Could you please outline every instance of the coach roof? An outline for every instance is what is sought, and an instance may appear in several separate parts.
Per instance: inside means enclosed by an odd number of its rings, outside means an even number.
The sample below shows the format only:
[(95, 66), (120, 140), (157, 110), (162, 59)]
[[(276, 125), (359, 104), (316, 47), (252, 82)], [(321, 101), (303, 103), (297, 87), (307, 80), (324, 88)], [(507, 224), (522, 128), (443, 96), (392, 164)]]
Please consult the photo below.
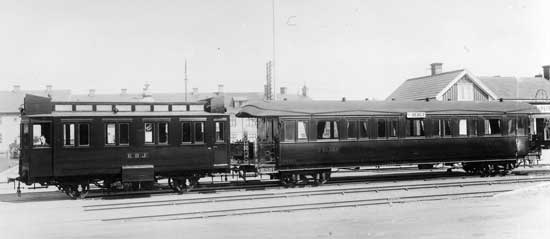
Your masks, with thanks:
[(392, 115), (410, 112), (424, 112), (427, 114), (493, 114), (516, 113), (534, 113), (538, 112), (537, 108), (527, 103), (515, 102), (468, 102), (432, 101), (428, 102), (422, 101), (322, 101), (290, 102), (286, 101), (268, 102), (265, 101), (249, 104), (243, 107), (237, 115), (239, 117), (257, 117), (278, 116), (333, 115)]

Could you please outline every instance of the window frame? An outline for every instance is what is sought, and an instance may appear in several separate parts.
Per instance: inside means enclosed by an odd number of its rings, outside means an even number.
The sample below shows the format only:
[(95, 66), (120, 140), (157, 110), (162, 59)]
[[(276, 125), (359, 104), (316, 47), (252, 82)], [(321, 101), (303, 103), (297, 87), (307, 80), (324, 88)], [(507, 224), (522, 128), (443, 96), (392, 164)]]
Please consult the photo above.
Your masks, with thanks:
[[(103, 132), (104, 136), (103, 139), (103, 143), (104, 147), (127, 147), (131, 146), (131, 140), (132, 120), (130, 119), (103, 119)], [(128, 125), (128, 143), (126, 144), (121, 144), (120, 141), (120, 125), (123, 124)], [(107, 141), (107, 128), (109, 124), (114, 124), (115, 126), (115, 143), (113, 144), (108, 144)]]
[[(170, 145), (170, 120), (168, 119), (161, 119), (163, 120), (155, 119), (144, 119), (143, 122), (144, 131), (143, 132), (144, 139), (143, 141), (145, 146), (165, 146)], [(147, 142), (145, 139), (145, 135), (146, 133), (145, 128), (147, 124), (151, 124), (152, 126), (152, 142)], [(160, 142), (160, 124), (166, 124), (166, 142)]]
[[(407, 118), (405, 119), (406, 123), (406, 137), (409, 138), (422, 138), (426, 137), (426, 122), (425, 118)], [(422, 131), (421, 129), (422, 134), (420, 135), (415, 135), (414, 132), (415, 134), (414, 130), (416, 125), (415, 122), (420, 122), (419, 126), (420, 125), (422, 125)], [(412, 125), (412, 130), (411, 128)]]
[[(29, 123), (29, 131), (31, 147), (34, 148), (52, 148), (52, 134), (53, 130), (52, 127), (53, 123), (51, 121), (45, 120), (31, 120)], [(41, 127), (41, 133), (43, 128), (42, 125), (44, 124), (49, 124), (49, 130), (48, 134), (50, 139), (48, 140), (45, 136), (45, 142), (48, 144), (42, 145), (38, 144), (38, 145), (34, 143), (34, 136), (35, 132), (34, 129), (34, 125), (40, 125)]]
[[(321, 119), (317, 119), (315, 127), (316, 133), (316, 141), (339, 141), (341, 136), (341, 134), (339, 126), (339, 120), (334, 118), (325, 118)], [(319, 131), (318, 127), (320, 122), (325, 122), (325, 126), (324, 126), (326, 129), (326, 122), (328, 122), (330, 126), (330, 138), (322, 138), (322, 136), (324, 132), (319, 135)]]

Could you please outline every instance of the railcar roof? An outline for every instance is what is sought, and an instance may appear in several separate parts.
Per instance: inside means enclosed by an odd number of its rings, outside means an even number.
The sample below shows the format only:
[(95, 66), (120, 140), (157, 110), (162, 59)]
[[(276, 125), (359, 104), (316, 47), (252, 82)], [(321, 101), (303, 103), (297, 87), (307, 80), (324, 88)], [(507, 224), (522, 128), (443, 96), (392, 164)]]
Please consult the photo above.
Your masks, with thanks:
[(268, 102), (264, 101), (246, 105), (237, 113), (237, 117), (258, 117), (281, 116), (312, 116), (347, 115), (351, 116), (372, 115), (392, 115), (410, 112), (424, 112), (431, 115), (438, 114), (493, 114), (516, 113), (535, 113), (539, 111), (536, 107), (526, 103), (516, 102), (468, 102), (432, 101), (428, 102), (424, 101), (325, 101), (292, 102), (286, 101)]
[(40, 117), (171, 117), (176, 116), (180, 117), (191, 116), (228, 116), (227, 114), (217, 113), (213, 113), (198, 111), (186, 111), (152, 112), (120, 112), (115, 113), (111, 111), (99, 112), (95, 111), (93, 112), (53, 112), (49, 114), (39, 114), (27, 115), (27, 117), (33, 117), (31, 118)]

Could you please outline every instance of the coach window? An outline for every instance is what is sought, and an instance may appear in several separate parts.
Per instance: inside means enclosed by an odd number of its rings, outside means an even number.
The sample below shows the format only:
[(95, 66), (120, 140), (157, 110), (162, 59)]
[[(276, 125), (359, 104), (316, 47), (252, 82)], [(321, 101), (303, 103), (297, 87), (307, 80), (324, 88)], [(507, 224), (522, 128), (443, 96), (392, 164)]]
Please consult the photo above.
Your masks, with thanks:
[(516, 120), (514, 119), (509, 119), (508, 122), (508, 135), (515, 135), (516, 131)]
[(127, 123), (120, 123), (119, 126), (119, 144), (122, 145), (129, 145), (129, 124)]
[(81, 146), (88, 146), (90, 145), (89, 124), (85, 123), (80, 123), (82, 124), (78, 124), (78, 145)]
[(484, 122), (484, 134), (487, 135), (497, 135), (501, 134), (501, 120), (499, 119), (485, 119)]
[(168, 123), (166, 122), (161, 122), (159, 123), (158, 124), (158, 143), (161, 144), (168, 144)]
[(319, 121), (317, 124), (317, 138), (320, 139), (338, 139), (338, 126), (337, 121)]
[(468, 127), (467, 120), (465, 119), (459, 119), (459, 136), (467, 136), (468, 134)]
[(377, 134), (378, 138), (383, 138), (387, 137), (386, 126), (386, 120), (382, 119), (378, 119), (377, 122), (377, 128), (378, 130)]
[(51, 136), (50, 123), (35, 123), (37, 124), (33, 124), (33, 145), (36, 146), (50, 146), (51, 142)]
[(152, 123), (145, 123), (144, 126), (145, 139), (145, 143), (150, 143), (148, 144), (154, 143), (154, 137), (153, 139), (154, 131), (154, 124)]
[(106, 124), (106, 144), (109, 145), (115, 145), (116, 143), (116, 124), (114, 123), (110, 123)]
[[(390, 137), (397, 137), (398, 121), (396, 120), (390, 120), (389, 123), (390, 121), (389, 136)], [(423, 132), (423, 128), (422, 126), (422, 130)]]
[(479, 132), (478, 131), (478, 120), (476, 119), (472, 120), (471, 121), (470, 128), (469, 132), (470, 130), (470, 136), (477, 136)]
[(425, 135), (424, 124), (424, 120), (420, 119), (407, 119), (408, 125), (408, 136), (417, 137), (423, 136)]
[(297, 139), (300, 141), (307, 141), (308, 139), (308, 122), (306, 121), (297, 121)]
[(359, 137), (362, 138), (368, 138), (368, 125), (367, 120), (362, 120), (360, 121), (359, 122)]
[(216, 142), (224, 142), (225, 140), (225, 130), (224, 126), (225, 126), (224, 122), (215, 122), (216, 138)]
[(182, 122), (182, 143), (191, 143), (191, 131), (192, 129), (191, 122)]
[(195, 143), (203, 143), (204, 141), (204, 122), (195, 122), (194, 126), (195, 130), (195, 135), (194, 140), (195, 138)]
[(75, 146), (75, 124), (73, 123), (67, 123), (69, 124), (64, 124), (63, 131), (63, 145), (66, 146)]
[(347, 124), (347, 138), (349, 139), (353, 139), (357, 138), (357, 121), (348, 121)]
[(283, 121), (284, 127), (284, 141), (288, 142), (292, 142), (295, 141), (296, 127), (296, 122), (294, 121)]
[(526, 120), (524, 119), (519, 118), (517, 121), (517, 135), (522, 136), (528, 135), (527, 134), (527, 127)]

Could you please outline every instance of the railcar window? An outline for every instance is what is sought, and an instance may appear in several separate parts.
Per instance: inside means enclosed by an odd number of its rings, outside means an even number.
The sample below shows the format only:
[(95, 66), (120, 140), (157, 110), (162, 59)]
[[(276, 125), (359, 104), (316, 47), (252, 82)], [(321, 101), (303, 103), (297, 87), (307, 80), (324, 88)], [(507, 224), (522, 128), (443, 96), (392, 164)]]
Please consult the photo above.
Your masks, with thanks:
[(409, 129), (408, 136), (414, 136), (412, 137), (419, 136), (423, 136), (425, 135), (424, 124), (424, 120), (420, 119), (408, 119), (408, 127)]
[(433, 131), (432, 135), (434, 136), (438, 136), (442, 137), (447, 136), (451, 136), (452, 132), (451, 127), (451, 120), (448, 120), (441, 119), (437, 120), (434, 120), (433, 123)]
[(462, 136), (467, 136), (468, 134), (468, 129), (467, 120), (465, 119), (460, 119), (459, 122), (459, 135)]
[(360, 121), (360, 129), (359, 134), (360, 132), (359, 137), (362, 138), (367, 138), (368, 136), (367, 132), (368, 127), (366, 126), (368, 126), (367, 121)]
[(514, 135), (516, 132), (516, 120), (514, 119), (509, 119), (508, 122), (508, 135)]
[(33, 145), (36, 146), (49, 146), (51, 143), (51, 136), (50, 123), (36, 123), (38, 124), (33, 124)]
[(308, 126), (308, 122), (306, 121), (297, 121), (297, 134), (298, 140), (307, 140), (308, 138), (308, 130), (307, 132)]
[[(398, 121), (396, 120), (391, 120), (390, 122), (390, 126), (389, 137), (397, 137), (397, 135)], [(423, 123), (422, 125), (422, 133), (423, 131)]]
[(484, 131), (485, 135), (496, 135), (501, 134), (501, 120), (499, 119), (488, 119), (484, 120)]
[(296, 130), (295, 121), (284, 121), (284, 141), (294, 141), (295, 139)]
[(224, 122), (215, 122), (216, 132), (216, 141), (219, 142), (224, 142), (225, 140), (225, 133)]
[(378, 133), (377, 137), (378, 136), (380, 138), (385, 138), (387, 136), (386, 127), (386, 121), (381, 119), (377, 121)]
[(478, 120), (476, 119), (477, 120), (472, 120), (472, 122), (471, 126), (472, 126), (470, 131), (471, 131), (470, 135), (473, 136), (477, 136), (478, 134)]
[(168, 142), (168, 123), (166, 122), (161, 122), (163, 123), (158, 123), (158, 129), (159, 133), (158, 134), (158, 143), (161, 144), (167, 144)]
[(317, 138), (320, 139), (338, 139), (338, 132), (337, 121), (319, 121), (317, 124)]
[(518, 119), (517, 130), (517, 134), (520, 136), (525, 136), (527, 131), (527, 125), (525, 119), (520, 119), (522, 118)]
[(145, 139), (145, 143), (154, 143), (154, 139), (153, 136), (154, 132), (154, 127), (153, 123), (145, 123), (144, 125)]
[(116, 124), (114, 123), (110, 123), (106, 124), (106, 144), (109, 145), (115, 145), (116, 143)]
[(191, 141), (191, 131), (192, 129), (191, 122), (183, 122), (182, 125), (182, 142), (185, 143), (190, 143)]
[(78, 125), (79, 137), (79, 146), (89, 146), (89, 124), (80, 124)]
[(119, 138), (119, 144), (124, 145), (129, 145), (129, 124), (127, 123), (120, 123), (119, 126), (120, 135)]
[(65, 146), (74, 146), (75, 144), (75, 125), (74, 123), (70, 123), (68, 124), (64, 124), (63, 131), (64, 131), (63, 136), (64, 147)]
[(195, 125), (195, 143), (200, 142), (204, 142), (204, 122), (196, 122)]
[(357, 121), (348, 121), (347, 124), (347, 134), (348, 132), (347, 138), (352, 139), (358, 138), (357, 137)]

